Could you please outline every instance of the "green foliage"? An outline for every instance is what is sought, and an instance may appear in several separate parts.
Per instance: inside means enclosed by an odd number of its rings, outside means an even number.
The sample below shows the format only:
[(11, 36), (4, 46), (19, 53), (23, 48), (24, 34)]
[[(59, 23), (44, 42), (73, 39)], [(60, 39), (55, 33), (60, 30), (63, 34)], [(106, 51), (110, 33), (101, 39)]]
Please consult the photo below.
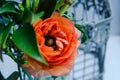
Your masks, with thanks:
[(87, 41), (88, 37), (86, 34), (85, 30), (85, 26), (77, 24), (75, 24), (75, 27), (82, 32), (82, 33), (81, 43), (85, 43), (83, 42)]
[(8, 17), (2, 16), (2, 22), (0, 22), (4, 25), (1, 26), (7, 26), (9, 24), (10, 20), (10, 18)]
[[(42, 11), (41, 11), (37, 13), (32, 12), (30, 9), (31, 5), (28, 2), (31, 0), (27, 0), (25, 5), (21, 5), (22, 7), (22, 11), (21, 9), (20, 4), (16, 3), (18, 2), (11, 1), (5, 2), (4, 0), (4, 5), (0, 4), (1, 5), (0, 8), (0, 15), (4, 15), (2, 16), (3, 22), (1, 23), (0, 21), (0, 51), (4, 50), (1, 48), (5, 48), (6, 46), (6, 42), (9, 36), (10, 31), (12, 26), (19, 25), (18, 27), (20, 26), (20, 29), (15, 31), (15, 34), (13, 30), (14, 35), (13, 33), (13, 38), (12, 40), (15, 45), (26, 54), (39, 61), (44, 62), (42, 63), (47, 64), (46, 62), (40, 54), (38, 50), (37, 44), (36, 43), (36, 39), (35, 35), (34, 30), (30, 24), (34, 22), (39, 18), (43, 16), (44, 12)], [(16, 61), (14, 62), (20, 63), (24, 63), (24, 60), (13, 59)], [(13, 22), (13, 23), (9, 23), (10, 20), (14, 21)], [(8, 15), (8, 17), (3, 17), (7, 15)], [(29, 45), (25, 47), (21, 47), (24, 46), (27, 45)], [(20, 25), (24, 24), (25, 25), (21, 26)], [(0, 57), (1, 59), (1, 55), (0, 53)], [(18, 7), (18, 8), (15, 7), (19, 6)], [(14, 25), (12, 24), (14, 23)], [(20, 36), (20, 40), (19, 38)], [(29, 32), (26, 32), (27, 31)], [(23, 41), (24, 40), (26, 41)]]
[(19, 64), (24, 64), (28, 63), (28, 61), (24, 59), (19, 58), (17, 59), (13, 60)]
[(13, 2), (8, 2), (4, 4), (0, 9), (0, 14), (3, 13), (8, 12), (12, 12), (16, 13), (15, 8), (15, 3)]
[(32, 19), (32, 12), (28, 9), (26, 7), (23, 13), (23, 18), (22, 22), (26, 23), (30, 23)]
[[(19, 65), (27, 63), (27, 60), (25, 60), (21, 58), (22, 56), (19, 57), (19, 55), (21, 55), (25, 54), (36, 60), (41, 62), (46, 65), (48, 65), (49, 64), (45, 61), (38, 48), (38, 44), (37, 44), (35, 32), (32, 25), (30, 25), (36, 21), (36, 20), (40, 18), (45, 19), (50, 17), (55, 10), (62, 14), (66, 12), (66, 11), (70, 6), (63, 1), (65, 0), (20, 0), (23, 2), (21, 3), (20, 3), (14, 0), (0, 0), (0, 55), (0, 59), (2, 59), (2, 54), (1, 52), (7, 52), (5, 53), (9, 56)], [(87, 36), (85, 32), (85, 27), (77, 24), (75, 24), (75, 27), (79, 29), (82, 33), (82, 43), (86, 41), (87, 40)], [(18, 70), (19, 72), (14, 72), (5, 80), (17, 80), (20, 75), (21, 75), (19, 70)], [(29, 73), (23, 69), (23, 72), (28, 76), (29, 80), (33, 80), (33, 79)], [(0, 75), (0, 80), (3, 79), (4, 79), (4, 77)], [(57, 76), (53, 76), (54, 79), (58, 77)], [(63, 79), (65, 79), (65, 77), (60, 77)], [(13, 53), (21, 53), (19, 54), (15, 54)], [(67, 18), (70, 17), (66, 15)], [(70, 0), (68, 0), (69, 3)], [(11, 50), (12, 48), (13, 50), (13, 51)], [(55, 9), (58, 8), (60, 9)], [(56, 5), (57, 3), (57, 7)], [(61, 1), (63, 2), (60, 2)], [(21, 54), (22, 53), (24, 54)]]
[(25, 53), (23, 54), (26, 54), (35, 59), (45, 64), (48, 64), (46, 62), (40, 54), (40, 52), (39, 52), (37, 44), (36, 39), (35, 33), (33, 27), (29, 24), (24, 24), (23, 27), (22, 27), (14, 32), (12, 39), (13, 42), (16, 46), (17, 47), (22, 51)]
[[(44, 15), (44, 12), (42, 11), (38, 13), (34, 13), (29, 10), (25, 8), (24, 13), (23, 11), (23, 15), (22, 22), (25, 23), (32, 23), (36, 21), (36, 20)], [(27, 15), (26, 16), (26, 14), (27, 14)]]
[(31, 0), (26, 0), (25, 5), (26, 3), (25, 8), (27, 8), (29, 11), (31, 7)]
[(10, 32), (11, 28), (13, 24), (14, 23), (9, 23), (5, 28), (4, 26), (1, 30), (0, 28), (0, 45), (1, 43), (0, 47), (5, 48), (6, 46), (6, 42)]
[[(16, 4), (16, 7), (18, 3), (11, 1), (10, 2), (6, 2), (5, 4), (0, 7), (0, 14), (2, 14), (6, 16), (7, 15), (9, 15), (9, 17), (12, 17), (15, 22), (16, 20), (16, 22), (21, 20), (22, 18), (22, 14), (19, 12), (18, 11), (15, 6)], [(17, 11), (16, 12), (16, 10), (17, 10)], [(4, 14), (5, 13), (7, 14)]]
[(0, 8), (5, 2), (5, 0), (0, 0)]
[(20, 74), (16, 71), (12, 73), (6, 80), (18, 80), (19, 75)]
[(3, 62), (2, 54), (2, 50), (6, 48), (7, 47), (6, 42), (7, 44), (7, 40), (9, 36), (9, 35), (12, 25), (12, 24), (9, 19), (3, 16), (2, 17), (0, 23), (0, 58)]
[(40, 0), (34, 0), (32, 6), (32, 8), (33, 12), (37, 12), (39, 5)]
[(38, 13), (32, 13), (32, 19), (31, 23), (35, 22), (35, 21), (44, 15), (44, 11), (42, 11)]
[(38, 12), (42, 11), (46, 12), (45, 13), (43, 16), (44, 19), (50, 17), (55, 8), (57, 1), (58, 0), (44, 0), (42, 1), (41, 1), (39, 5)]

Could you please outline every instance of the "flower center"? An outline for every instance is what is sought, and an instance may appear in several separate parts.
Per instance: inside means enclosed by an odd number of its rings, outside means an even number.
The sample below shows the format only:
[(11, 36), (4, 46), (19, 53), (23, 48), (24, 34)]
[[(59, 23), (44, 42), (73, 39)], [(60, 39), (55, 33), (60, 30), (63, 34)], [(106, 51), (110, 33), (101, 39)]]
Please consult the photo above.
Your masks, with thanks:
[(54, 50), (58, 49), (57, 48), (56, 44), (56, 40), (55, 37), (54, 37), (50, 35), (46, 35), (45, 38), (45, 45), (51, 47), (53, 47)]

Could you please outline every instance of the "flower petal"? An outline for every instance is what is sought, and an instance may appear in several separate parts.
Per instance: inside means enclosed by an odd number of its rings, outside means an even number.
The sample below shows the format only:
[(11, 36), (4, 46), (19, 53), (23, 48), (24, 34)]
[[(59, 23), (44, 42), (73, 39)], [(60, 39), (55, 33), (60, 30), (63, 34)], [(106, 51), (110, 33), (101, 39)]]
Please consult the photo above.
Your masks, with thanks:
[[(46, 19), (42, 21), (37, 22), (35, 23), (37, 24), (33, 25), (35, 29), (36, 34), (40, 53), (45, 59), (49, 64), (50, 65), (46, 66), (40, 62), (37, 61), (33, 59), (26, 55), (23, 57), (29, 61), (28, 64), (23, 65), (24, 68), (28, 70), (29, 73), (37, 77), (46, 76), (50, 75), (53, 76), (61, 76), (69, 73), (71, 70), (73, 66), (75, 58), (77, 55), (77, 48), (79, 44), (78, 37), (80, 36), (80, 32), (76, 29), (75, 28), (73, 22), (66, 18), (60, 16), (59, 14), (55, 13), (51, 17)], [(45, 43), (45, 37), (46, 35), (54, 37), (55, 42), (54, 46), (55, 44), (56, 49), (53, 48), (53, 46), (47, 46)]]

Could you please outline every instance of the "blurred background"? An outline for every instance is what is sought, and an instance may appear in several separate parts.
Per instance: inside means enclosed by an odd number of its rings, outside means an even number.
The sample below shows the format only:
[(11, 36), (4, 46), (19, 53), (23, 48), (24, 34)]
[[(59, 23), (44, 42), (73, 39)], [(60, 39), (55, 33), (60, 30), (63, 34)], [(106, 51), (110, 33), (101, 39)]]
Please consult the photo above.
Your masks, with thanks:
[(111, 26), (110, 32), (110, 36), (108, 41), (106, 54), (105, 63), (105, 69), (104, 80), (120, 80), (120, 61), (119, 63), (120, 59), (120, 9), (119, 9), (120, 7), (119, 2), (120, 4), (120, 0), (109, 0), (111, 9), (112, 11), (112, 17), (111, 24), (110, 28)]
[[(98, 18), (95, 20), (99, 22), (100, 18), (102, 20), (107, 18), (111, 18), (110, 21), (108, 20), (110, 23), (110, 25), (105, 23), (105, 24), (110, 26), (110, 30), (108, 27), (108, 33), (102, 34), (102, 36), (105, 35), (107, 35), (105, 39), (103, 40), (106, 41), (106, 48), (105, 53), (103, 52), (104, 53), (103, 56), (105, 58), (100, 58), (100, 55), (97, 57), (98, 59), (97, 61), (96, 58), (92, 61), (98, 63), (97, 66), (98, 66), (97, 69), (99, 69), (99, 72), (101, 72), (103, 76), (102, 77), (103, 80), (120, 80), (120, 61), (119, 63), (120, 57), (120, 8), (119, 10), (120, 6), (120, 0), (93, 0), (93, 1), (103, 1), (108, 1), (109, 6), (107, 5), (109, 7), (107, 7), (109, 10), (109, 14), (108, 12), (107, 17)], [(4, 55), (3, 58), (4, 56), (4, 63), (0, 63), (0, 69), (2, 73), (3, 75), (4, 73), (4, 77), (8, 77), (14, 70), (17, 70), (17, 66), (8, 56)], [(82, 55), (84, 56), (83, 59), (84, 57), (82, 64), (77, 68), (80, 68), (80, 66), (84, 65), (81, 71), (83, 71), (78, 74), (83, 74), (81, 79), (80, 78), (78, 79), (72, 79), (71, 77), (71, 80), (101, 80), (101, 79), (94, 78), (92, 79), (82, 79), (86, 77), (85, 73), (85, 69), (86, 71), (87, 69), (85, 66), (85, 62), (87, 65), (87, 56), (85, 56), (85, 54), (81, 54), (83, 52), (80, 52), (80, 56)], [(90, 12), (89, 13), (91, 14), (86, 14), (86, 12), (82, 13), (80, 12), (84, 12), (79, 8), (79, 10), (77, 10), (71, 9), (70, 12), (75, 12), (77, 13), (76, 17), (77, 17), (82, 14), (85, 14), (85, 20), (84, 23), (88, 17), (91, 21), (91, 19), (89, 15), (91, 15), (94, 13)], [(103, 67), (102, 67), (100, 62), (99, 62), (99, 58), (104, 60), (103, 61), (102, 65), (103, 64), (104, 66), (104, 70), (101, 70)], [(93, 67), (91, 68), (97, 68), (94, 66), (96, 66), (95, 64), (91, 66)], [(78, 0), (78, 2), (80, 1), (84, 3), (84, 0)], [(99, 41), (100, 38), (97, 39), (99, 40), (95, 40), (99, 43), (100, 39)], [(74, 72), (77, 67), (74, 67), (73, 74)], [(88, 56), (90, 58), (95, 58), (92, 56)], [(91, 63), (93, 62), (88, 62), (88, 64)], [(86, 53), (84, 49), (83, 51)], [(103, 9), (106, 8), (105, 6)], [(87, 18), (86, 15), (87, 15), (88, 15)], [(90, 0), (87, 1), (92, 1)], [(99, 50), (98, 52), (100, 53)], [(76, 7), (75, 5), (74, 7)], [(79, 7), (81, 7), (80, 5)], [(104, 29), (103, 27), (102, 29)], [(90, 74), (92, 74), (91, 72)], [(94, 75), (96, 75), (95, 73)], [(75, 77), (74, 75), (73, 77)], [(98, 65), (99, 64), (101, 65)]]

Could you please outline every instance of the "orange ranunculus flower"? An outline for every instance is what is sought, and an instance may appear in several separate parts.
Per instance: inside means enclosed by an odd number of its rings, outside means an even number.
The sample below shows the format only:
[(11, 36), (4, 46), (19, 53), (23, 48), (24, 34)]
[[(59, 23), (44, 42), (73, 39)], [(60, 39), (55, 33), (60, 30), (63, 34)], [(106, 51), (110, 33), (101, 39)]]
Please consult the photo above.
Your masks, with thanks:
[(28, 60), (28, 64), (24, 64), (23, 67), (28, 70), (28, 72), (36, 77), (47, 76), (45, 75), (57, 76), (61, 76), (69, 73), (71, 70), (74, 63), (75, 58), (77, 54), (78, 40), (78, 33), (74, 26), (74, 24), (69, 19), (59, 16), (53, 16), (51, 17), (46, 19), (42, 21), (40, 20), (33, 24), (35, 32), (36, 32), (37, 42), (38, 42), (38, 46), (40, 53), (45, 59), (48, 63), (49, 65), (47, 66), (26, 55), (23, 57)]

